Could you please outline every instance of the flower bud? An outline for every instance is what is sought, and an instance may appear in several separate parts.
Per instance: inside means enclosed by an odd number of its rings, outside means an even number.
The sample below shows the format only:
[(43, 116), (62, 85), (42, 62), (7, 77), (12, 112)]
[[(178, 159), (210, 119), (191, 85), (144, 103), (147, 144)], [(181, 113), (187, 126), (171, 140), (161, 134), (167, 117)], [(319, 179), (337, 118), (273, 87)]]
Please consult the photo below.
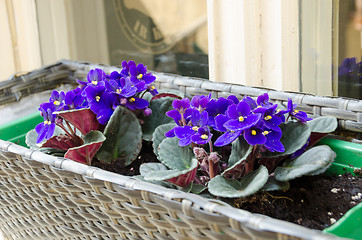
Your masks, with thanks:
[(63, 118), (57, 116), (55, 119), (55, 123), (58, 124), (62, 124), (63, 120)]
[(211, 152), (209, 158), (208, 156), (209, 161), (212, 161), (214, 163), (218, 163), (220, 160), (220, 158), (216, 152)]
[(143, 113), (146, 117), (151, 115), (152, 114), (152, 110), (149, 108), (145, 108), (147, 109), (144, 109)]

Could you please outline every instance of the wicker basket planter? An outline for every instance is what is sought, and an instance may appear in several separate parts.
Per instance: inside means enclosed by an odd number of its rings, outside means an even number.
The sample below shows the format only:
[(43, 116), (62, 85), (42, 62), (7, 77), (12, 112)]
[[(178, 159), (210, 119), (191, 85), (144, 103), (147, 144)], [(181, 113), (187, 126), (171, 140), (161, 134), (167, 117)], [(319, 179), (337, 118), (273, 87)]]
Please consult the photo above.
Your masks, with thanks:
[[(233, 208), (199, 196), (165, 188), (85, 165), (66, 159), (47, 155), (0, 139), (0, 228), (8, 239), (219, 239), (339, 239), (338, 237), (302, 227), (291, 223)], [(119, 68), (79, 62), (62, 61), (5, 82), (0, 82), (0, 104), (8, 104), (28, 95), (52, 89), (61, 84), (74, 84), (76, 79), (84, 78), (90, 69), (100, 67), (109, 73)], [(340, 120), (339, 124), (340, 130), (347, 130), (353, 134), (360, 134), (362, 130), (362, 101), (308, 95), (267, 90), (268, 93), (272, 100), (286, 101), (290, 97), (306, 112), (315, 115), (334, 115)], [(242, 97), (243, 95), (258, 96), (266, 90), (244, 86), (210, 82), (206, 80), (190, 78), (167, 74), (155, 73), (157, 88), (179, 89), (189, 95), (212, 93), (214, 98), (232, 94)]]

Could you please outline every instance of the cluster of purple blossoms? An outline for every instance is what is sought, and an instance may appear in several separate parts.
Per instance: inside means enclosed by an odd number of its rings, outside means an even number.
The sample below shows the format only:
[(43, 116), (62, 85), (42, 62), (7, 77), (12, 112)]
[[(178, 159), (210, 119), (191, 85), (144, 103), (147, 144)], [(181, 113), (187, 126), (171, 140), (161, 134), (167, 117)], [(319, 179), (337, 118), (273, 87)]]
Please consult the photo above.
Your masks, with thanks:
[(291, 118), (301, 122), (305, 122), (312, 119), (304, 112), (296, 110), (296, 104), (293, 104), (291, 99), (288, 99), (288, 104), (287, 109), (283, 110), (277, 109), (278, 105), (268, 101), (270, 97), (266, 93), (258, 97), (256, 101), (253, 98), (246, 96), (240, 101), (233, 95), (226, 98), (211, 99), (211, 95), (207, 96), (194, 96), (191, 101), (185, 98), (181, 100), (174, 100), (173, 105), (174, 109), (165, 114), (173, 119), (178, 125), (164, 135), (167, 137), (175, 137), (179, 138), (179, 146), (185, 146), (192, 143), (200, 145), (208, 143), (211, 145), (212, 132), (215, 130), (221, 134), (214, 142), (214, 146), (219, 147), (227, 145), (231, 143), (242, 135), (248, 144), (255, 146), (259, 145), (272, 152), (276, 151), (281, 153), (285, 150), (283, 145), (280, 140), (282, 136), (282, 132), (279, 126), (282, 122), (288, 121)]
[(122, 70), (119, 72), (115, 71), (108, 75), (101, 69), (94, 69), (89, 72), (87, 76), (87, 81), (78, 81), (79, 87), (66, 93), (62, 92), (53, 91), (48, 103), (41, 104), (39, 110), (44, 118), (44, 122), (37, 125), (35, 129), (38, 134), (37, 143), (52, 137), (56, 125), (62, 126), (62, 119), (58, 118), (56, 114), (57, 111), (63, 111), (75, 109), (89, 108), (97, 117), (98, 122), (103, 125), (107, 123), (117, 106), (124, 106), (132, 110), (141, 110), (145, 115), (149, 115), (153, 112), (148, 108), (149, 102), (141, 97), (147, 91), (154, 95), (159, 94), (153, 84), (156, 78), (151, 73), (147, 71), (147, 67), (142, 64), (137, 65), (132, 61), (127, 62), (123, 60), (122, 65)]

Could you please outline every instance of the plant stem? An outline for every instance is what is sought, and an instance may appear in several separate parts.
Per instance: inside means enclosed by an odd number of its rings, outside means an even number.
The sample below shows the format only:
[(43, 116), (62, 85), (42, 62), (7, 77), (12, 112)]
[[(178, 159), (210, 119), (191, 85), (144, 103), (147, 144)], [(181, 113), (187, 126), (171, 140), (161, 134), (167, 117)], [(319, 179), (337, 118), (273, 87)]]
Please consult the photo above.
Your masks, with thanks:
[[(214, 176), (215, 177), (214, 169), (214, 165), (213, 160), (212, 162), (209, 158), (208, 160), (209, 168), (209, 175), (211, 180)], [(213, 149), (211, 141), (209, 141), (210, 153), (212, 153)]]
[(183, 126), (186, 126), (186, 121), (185, 120), (184, 115), (185, 114), (181, 113), (181, 119)]
[(72, 128), (68, 122), (68, 120), (67, 122), (64, 118), (64, 120), (67, 125), (67, 126), (70, 130), (72, 134), (72, 136), (76, 136), (76, 135)]
[(251, 155), (248, 157), (247, 157), (245, 165), (245, 174), (249, 173), (249, 172), (253, 171), (255, 159), (255, 153), (257, 149), (257, 145), (254, 145)]
[(58, 124), (56, 125), (63, 129), (66, 134), (70, 137), (72, 137), (72, 134), (69, 133), (63, 125), (64, 124)]

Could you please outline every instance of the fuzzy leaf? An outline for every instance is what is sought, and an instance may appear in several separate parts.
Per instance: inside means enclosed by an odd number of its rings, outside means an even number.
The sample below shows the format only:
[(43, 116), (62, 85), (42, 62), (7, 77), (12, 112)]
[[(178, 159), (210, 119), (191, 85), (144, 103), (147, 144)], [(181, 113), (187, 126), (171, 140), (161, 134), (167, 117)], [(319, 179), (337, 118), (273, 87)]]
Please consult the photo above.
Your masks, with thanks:
[(267, 182), (263, 187), (261, 190), (262, 191), (273, 191), (284, 190), (288, 190), (290, 186), (289, 182), (285, 181), (285, 182), (278, 181), (273, 177), (269, 177), (268, 181)]
[(281, 141), (285, 148), (285, 152), (268, 152), (270, 151), (265, 152), (263, 156), (266, 157), (275, 157), (288, 155), (293, 153), (302, 148), (307, 142), (311, 134), (311, 130), (308, 126), (307, 124), (299, 122), (294, 122), (290, 121), (286, 123), (282, 123), (280, 126), (282, 131), (282, 136)]
[(169, 169), (165, 166), (165, 165), (161, 163), (156, 163), (153, 162), (149, 163), (143, 163), (140, 167), (140, 172), (141, 176), (145, 176), (150, 173), (156, 171), (164, 171)]
[(327, 169), (333, 162), (336, 155), (329, 147), (325, 145), (314, 147), (310, 149), (304, 153), (299, 157), (293, 160), (286, 161), (281, 167), (277, 167), (274, 172), (276, 180), (281, 181), (288, 181), (295, 178), (299, 177), (303, 175), (315, 175), (321, 173)]
[(183, 187), (184, 187), (191, 183), (194, 179), (196, 175), (198, 168), (198, 162), (196, 159), (192, 159), (191, 163), (189, 168), (182, 170), (175, 169), (155, 171), (151, 172), (145, 176), (144, 177), (146, 181), (158, 181), (165, 180), (170, 182), (178, 186)]
[(244, 138), (240, 138), (239, 136), (239, 138), (235, 140), (232, 144), (232, 147), (230, 156), (228, 162), (228, 166), (232, 166), (236, 163), (240, 161), (239, 160), (245, 157), (245, 156), (249, 151), (251, 146), (246, 142)]
[(132, 163), (132, 161), (136, 159), (141, 149), (142, 145), (142, 134), (141, 127), (137, 118), (133, 112), (122, 106), (118, 106), (112, 115), (106, 127), (105, 128), (104, 133), (106, 140), (100, 149), (96, 156), (100, 161), (105, 162), (110, 162), (116, 159), (124, 159), (126, 166)]
[(190, 184), (183, 188), (181, 190), (185, 192), (191, 192), (196, 194), (200, 194), (202, 192), (207, 189), (207, 187), (201, 184), (191, 183)]
[(335, 131), (338, 126), (338, 123), (336, 118), (331, 116), (322, 116), (307, 122), (308, 126), (311, 128), (311, 132), (325, 133), (329, 133)]
[(147, 141), (151, 141), (152, 139), (152, 135), (156, 128), (161, 125), (173, 122), (173, 119), (167, 116), (166, 117), (166, 112), (173, 109), (172, 104), (172, 100), (173, 102), (174, 98), (168, 97), (165, 97), (157, 99), (151, 101), (148, 107), (152, 110), (152, 114), (148, 117), (142, 116), (142, 120), (145, 122), (142, 124), (143, 138), (143, 139)]
[(84, 138), (84, 145), (78, 146), (80, 147), (75, 147), (70, 149), (65, 153), (64, 157), (78, 162), (86, 164), (91, 165), (91, 162), (94, 156), (102, 145), (102, 144), (106, 139), (103, 134), (99, 131), (93, 130), (88, 133)]
[(160, 143), (165, 139), (166, 139), (165, 133), (169, 131), (176, 126), (178, 126), (174, 123), (167, 123), (169, 124), (164, 124), (157, 127), (154, 132), (152, 137), (153, 145), (153, 150), (155, 154), (158, 158), (159, 155), (158, 152)]
[(58, 115), (69, 122), (75, 127), (84, 135), (85, 135), (92, 130), (98, 130), (100, 125), (95, 115), (90, 109), (86, 108), (84, 109), (78, 109), (63, 111), (56, 112)]
[(175, 186), (175, 185), (172, 184), (168, 182), (162, 181), (146, 181), (143, 176), (139, 175), (134, 176), (130, 177), (136, 179), (143, 181), (148, 182), (161, 186), (173, 189), (177, 188)]
[(242, 139), (239, 143), (238, 139), (235, 143), (234, 141), (232, 148), (232, 151), (237, 152), (233, 154), (236, 160), (235, 156), (242, 157), (231, 166), (225, 170), (222, 174), (225, 178), (230, 179), (235, 179), (240, 178), (244, 168), (244, 166), (243, 168), (244, 162), (251, 153), (253, 148), (253, 147), (247, 144), (241, 143), (246, 140)]
[(268, 172), (267, 168), (261, 165), (258, 169), (247, 174), (239, 180), (227, 180), (224, 176), (219, 175), (213, 178), (209, 181), (208, 186), (209, 191), (212, 195), (217, 196), (229, 198), (233, 198), (244, 197), (252, 194), (256, 192), (262, 188), (268, 180)]
[(159, 146), (159, 160), (169, 168), (172, 169), (176, 169), (182, 171), (190, 168), (191, 165), (194, 159), (194, 155), (191, 148), (189, 146), (181, 147), (178, 144), (178, 138), (167, 138), (163, 140)]

